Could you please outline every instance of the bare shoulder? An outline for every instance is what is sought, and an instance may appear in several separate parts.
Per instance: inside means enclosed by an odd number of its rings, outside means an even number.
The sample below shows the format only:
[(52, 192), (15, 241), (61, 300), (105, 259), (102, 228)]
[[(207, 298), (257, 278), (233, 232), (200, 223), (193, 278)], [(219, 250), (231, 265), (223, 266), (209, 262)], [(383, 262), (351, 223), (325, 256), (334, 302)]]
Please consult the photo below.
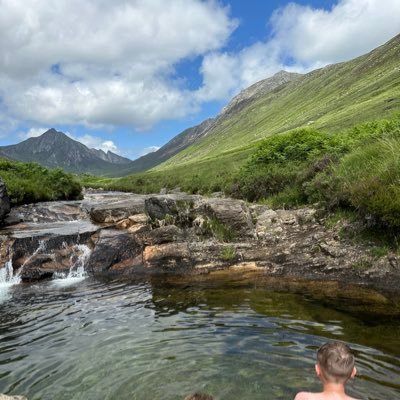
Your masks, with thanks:
[(304, 392), (299, 392), (295, 397), (295, 399), (293, 400), (317, 400), (320, 398), (318, 393)]

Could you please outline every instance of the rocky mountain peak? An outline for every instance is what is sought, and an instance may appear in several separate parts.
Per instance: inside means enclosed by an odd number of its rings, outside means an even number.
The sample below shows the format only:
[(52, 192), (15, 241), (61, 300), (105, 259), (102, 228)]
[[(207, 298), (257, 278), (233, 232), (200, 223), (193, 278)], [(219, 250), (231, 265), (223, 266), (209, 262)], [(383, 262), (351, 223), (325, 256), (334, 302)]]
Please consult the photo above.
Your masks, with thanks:
[(231, 101), (221, 112), (220, 116), (224, 116), (229, 115), (239, 110), (249, 103), (249, 102), (261, 97), (283, 85), (300, 78), (303, 74), (292, 73), (282, 70), (272, 76), (266, 79), (260, 81), (241, 91), (238, 95), (234, 97)]

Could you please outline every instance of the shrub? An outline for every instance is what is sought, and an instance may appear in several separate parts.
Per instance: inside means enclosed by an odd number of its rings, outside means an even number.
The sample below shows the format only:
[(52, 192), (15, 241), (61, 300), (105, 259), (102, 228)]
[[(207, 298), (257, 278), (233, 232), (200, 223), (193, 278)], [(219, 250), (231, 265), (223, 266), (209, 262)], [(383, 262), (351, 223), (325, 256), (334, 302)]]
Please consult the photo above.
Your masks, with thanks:
[(68, 200), (77, 199), (82, 197), (81, 193), (82, 189), (81, 185), (73, 175), (66, 173), (60, 169), (47, 169), (35, 163), (23, 163), (0, 159), (0, 175), (5, 181), (10, 199), (12, 205), (16, 205), (41, 201), (64, 200)]

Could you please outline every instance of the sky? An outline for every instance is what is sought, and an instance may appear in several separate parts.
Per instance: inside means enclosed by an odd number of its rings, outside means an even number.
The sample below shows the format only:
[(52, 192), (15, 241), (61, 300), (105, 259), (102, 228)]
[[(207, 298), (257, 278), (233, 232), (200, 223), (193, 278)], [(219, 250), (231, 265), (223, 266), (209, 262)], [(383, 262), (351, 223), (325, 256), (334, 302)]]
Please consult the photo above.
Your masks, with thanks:
[(14, 144), (33, 136), (37, 136), (52, 127), (91, 147), (111, 151), (133, 159), (157, 149), (185, 129), (217, 115), (232, 97), (248, 86), (281, 70), (305, 73), (332, 63), (348, 60), (372, 50), (400, 33), (400, 0), (225, 0), (56, 0), (0, 0), (0, 145)]

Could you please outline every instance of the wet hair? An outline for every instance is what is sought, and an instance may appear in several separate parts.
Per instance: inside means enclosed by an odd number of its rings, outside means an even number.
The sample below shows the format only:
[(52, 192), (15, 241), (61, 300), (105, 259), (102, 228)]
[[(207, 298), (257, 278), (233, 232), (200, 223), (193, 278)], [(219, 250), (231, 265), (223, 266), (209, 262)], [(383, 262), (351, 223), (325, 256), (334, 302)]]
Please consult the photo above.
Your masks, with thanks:
[(213, 397), (210, 395), (204, 393), (198, 392), (191, 394), (187, 396), (186, 396), (184, 400), (213, 400)]
[(355, 358), (351, 349), (344, 343), (336, 341), (332, 341), (327, 343), (320, 347), (317, 353), (317, 361), (320, 367), (323, 377), (328, 381), (334, 383), (345, 383), (351, 376), (355, 363)]

